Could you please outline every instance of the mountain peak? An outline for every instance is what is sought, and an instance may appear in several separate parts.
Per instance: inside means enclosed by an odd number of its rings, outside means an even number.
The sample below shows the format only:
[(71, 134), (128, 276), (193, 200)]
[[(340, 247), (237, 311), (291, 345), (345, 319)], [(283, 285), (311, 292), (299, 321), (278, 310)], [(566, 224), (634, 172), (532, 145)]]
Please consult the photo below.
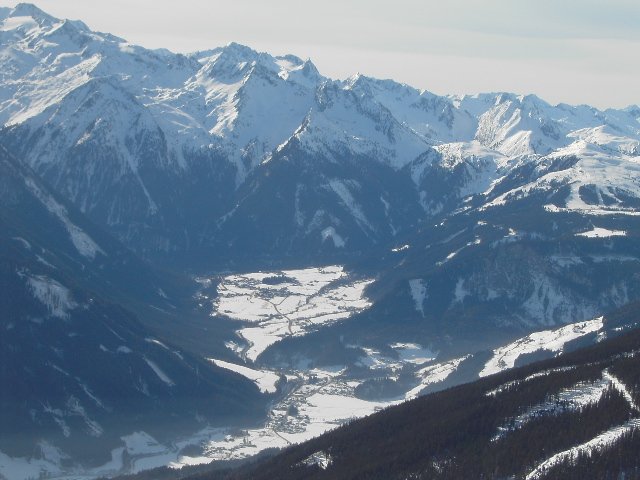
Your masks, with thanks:
[(630, 114), (636, 118), (640, 120), (640, 106), (636, 104), (637, 105), (630, 105), (622, 110)]
[(236, 74), (244, 71), (247, 66), (258, 59), (262, 54), (244, 45), (232, 42), (223, 47), (217, 48), (211, 51), (212, 56), (207, 61), (212, 61), (211, 66), (211, 72), (214, 76), (219, 75), (226, 76)]
[(228, 44), (221, 48), (222, 51), (231, 53), (235, 55), (240, 57), (244, 57), (247, 59), (252, 59), (260, 54), (255, 50), (245, 45), (233, 41), (228, 43)]
[(306, 59), (303, 64), (302, 71), (306, 77), (317, 77), (321, 76), (317, 68), (313, 62), (309, 59)]
[[(389, 91), (396, 90), (409, 90), (417, 92), (414, 88), (406, 84), (397, 82), (391, 79), (380, 79), (365, 75), (359, 72), (345, 80), (344, 83), (349, 89), (353, 89), (358, 88), (371, 90), (371, 88), (380, 89)], [(431, 92), (424, 91), (428, 94)]]
[(358, 89), (366, 91), (367, 93), (371, 93), (369, 82), (369, 78), (365, 76), (359, 72), (347, 78), (344, 82), (345, 87), (349, 90), (353, 90)]
[(356, 72), (356, 73), (347, 78), (346, 81), (347, 84), (352, 85), (359, 81), (363, 78), (367, 78), (365, 76), (359, 72)]
[(285, 54), (287, 55), (277, 56), (276, 59), (280, 60), (284, 60), (296, 66), (302, 66), (305, 62), (299, 57), (295, 55), (291, 54)]
[(31, 17), (35, 20), (41, 22), (52, 22), (57, 20), (56, 18), (50, 15), (43, 11), (33, 4), (29, 3), (18, 3), (11, 12), (9, 16), (14, 17)]
[(551, 108), (550, 104), (538, 96), (534, 94), (528, 94), (520, 96), (522, 105), (527, 105), (531, 107), (534, 107), (540, 110), (543, 109)]
[(213, 78), (217, 77), (226, 78), (233, 77), (245, 70), (238, 64), (245, 62), (245, 68), (247, 60), (242, 60), (238, 55), (234, 54), (233, 49), (226, 47), (218, 47), (213, 49), (194, 52), (188, 56), (198, 62), (203, 66), (201, 72), (207, 77)]

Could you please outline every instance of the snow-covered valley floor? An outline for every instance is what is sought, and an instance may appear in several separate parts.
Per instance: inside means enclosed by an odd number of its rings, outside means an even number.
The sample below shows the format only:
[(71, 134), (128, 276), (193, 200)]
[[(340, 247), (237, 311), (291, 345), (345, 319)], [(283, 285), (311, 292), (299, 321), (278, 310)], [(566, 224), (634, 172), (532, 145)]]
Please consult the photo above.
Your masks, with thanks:
[(212, 315), (221, 315), (246, 324), (237, 332), (240, 344), (231, 341), (228, 346), (240, 354), (242, 358), (254, 362), (260, 354), (270, 346), (288, 336), (302, 336), (323, 326), (345, 319), (367, 308), (371, 305), (364, 293), (367, 286), (373, 282), (369, 279), (351, 279), (341, 266), (330, 266), (325, 267), (273, 272), (261, 272), (227, 276), (222, 278), (217, 288), (218, 298), (214, 301)]

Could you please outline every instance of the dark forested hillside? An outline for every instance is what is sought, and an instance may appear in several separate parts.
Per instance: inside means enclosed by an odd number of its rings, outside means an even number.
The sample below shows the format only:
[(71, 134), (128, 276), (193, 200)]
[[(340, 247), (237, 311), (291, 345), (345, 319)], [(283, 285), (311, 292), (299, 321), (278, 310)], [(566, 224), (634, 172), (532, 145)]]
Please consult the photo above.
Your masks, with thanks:
[[(148, 308), (172, 308), (170, 299), (181, 287), (168, 276), (155, 275), (154, 270), (89, 221), (78, 211), (59, 197), (27, 167), (21, 164), (0, 146), (0, 333), (0, 449), (5, 455), (19, 458), (29, 454), (46, 458), (47, 447), (54, 445), (89, 465), (100, 465), (111, 458), (111, 450), (121, 445), (123, 436), (143, 429), (161, 438), (173, 439), (179, 432), (191, 432), (202, 427), (205, 421), (227, 422), (234, 417), (242, 419), (258, 417), (263, 404), (258, 391), (253, 384), (211, 364), (167, 340), (141, 321), (134, 309), (145, 302)], [(0, 471), (0, 478), (15, 478), (15, 469)]]
[[(201, 473), (190, 478), (197, 479), (388, 479), (558, 478), (638, 478), (640, 459), (637, 448), (640, 437), (640, 357), (640, 330), (635, 330), (590, 347), (417, 399), (354, 422), (304, 444), (289, 448), (271, 459), (227, 473)], [(640, 317), (640, 305), (634, 304), (612, 315), (612, 319), (634, 321)]]

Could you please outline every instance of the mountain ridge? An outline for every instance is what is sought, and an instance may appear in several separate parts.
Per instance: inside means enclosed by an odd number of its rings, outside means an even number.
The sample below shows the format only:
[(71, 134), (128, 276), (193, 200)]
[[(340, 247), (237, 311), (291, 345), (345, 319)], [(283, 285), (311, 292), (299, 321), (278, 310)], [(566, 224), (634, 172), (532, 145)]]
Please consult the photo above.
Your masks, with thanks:
[[(357, 75), (339, 81), (322, 76), (313, 63), (291, 55), (275, 56), (236, 44), (187, 55), (139, 47), (107, 33), (92, 32), (84, 23), (53, 18), (31, 5), (0, 11), (0, 222), (2, 305), (7, 315), (0, 352), (16, 366), (2, 373), (22, 389), (7, 401), (48, 399), (31, 421), (27, 410), (17, 407), (13, 432), (48, 427), (49, 444), (37, 446), (36, 455), (3, 457), (11, 466), (74, 474), (49, 446), (69, 446), (65, 431), (89, 436), (112, 422), (104, 408), (113, 390), (129, 396), (137, 418), (159, 418), (158, 426), (140, 421), (112, 427), (97, 456), (110, 461), (87, 475), (133, 471), (170, 462), (184, 464), (245, 457), (271, 446), (297, 442), (392, 403), (481, 376), (487, 372), (557, 354), (562, 349), (595, 342), (628, 326), (604, 323), (601, 316), (640, 299), (640, 108), (598, 110), (587, 106), (551, 105), (535, 96), (503, 93), (443, 97), (396, 82)], [(62, 379), (63, 387), (39, 390), (34, 375), (20, 376), (21, 363), (42, 360), (32, 371)], [(163, 428), (165, 420), (210, 427), (179, 441)], [(94, 364), (108, 380), (109, 389), (85, 370)], [(112, 400), (129, 412), (124, 397)], [(217, 422), (228, 413), (234, 425)]]
[[(81, 466), (90, 469), (109, 461), (111, 450), (122, 444), (121, 438), (143, 429), (154, 432), (159, 438), (181, 432), (191, 433), (213, 419), (228, 421), (236, 412), (243, 420), (260, 410), (261, 401), (254, 385), (208, 363), (204, 359), (157, 335), (159, 315), (141, 322), (136, 302), (146, 302), (148, 311), (160, 306), (170, 310), (179, 304), (185, 288), (172, 277), (160, 275), (116, 241), (86, 220), (80, 213), (50, 190), (35, 174), (0, 147), (0, 275), (1, 293), (0, 380), (1, 465), (0, 474), (33, 476), (29, 472), (44, 470), (60, 471), (65, 462), (77, 471)], [(25, 455), (35, 456), (33, 464), (25, 462), (26, 473), (15, 473), (16, 466)], [(126, 281), (135, 270), (138, 283)]]
[[(584, 106), (550, 105), (534, 95), (482, 94), (471, 96), (440, 96), (399, 83), (357, 75), (341, 81), (322, 76), (310, 61), (291, 56), (272, 56), (235, 43), (215, 49), (184, 55), (162, 50), (148, 50), (107, 34), (92, 32), (85, 24), (61, 21), (23, 3), (17, 10), (7, 11), (1, 38), (4, 78), (0, 85), (1, 141), (33, 167), (88, 216), (146, 258), (206, 258), (208, 264), (218, 263), (211, 251), (224, 250), (231, 241), (225, 230), (216, 228), (243, 200), (242, 187), (268, 174), (268, 164), (279, 160), (286, 144), (297, 144), (296, 161), (322, 161), (339, 164), (354, 156), (376, 169), (390, 167), (389, 177), (406, 177), (403, 168), (421, 158), (429, 158), (450, 144), (462, 143), (467, 150), (475, 150), (474, 142), (495, 156), (506, 156), (515, 163), (579, 147), (579, 142), (613, 149), (622, 154), (637, 156), (640, 130), (636, 108), (600, 110)], [(390, 237), (367, 236), (366, 225), (347, 204), (344, 189), (333, 193), (352, 217), (344, 226), (332, 211), (312, 225), (288, 226), (303, 238), (316, 237), (314, 252), (338, 254), (342, 248), (352, 253), (389, 242)], [(418, 184), (412, 206), (421, 208), (431, 218), (439, 200)], [(115, 188), (132, 201), (130, 211), (110, 198)], [(395, 207), (379, 202), (374, 215), (394, 215)], [(500, 173), (484, 169), (485, 183), (498, 182)], [(345, 242), (316, 242), (332, 231)], [(104, 160), (105, 167), (85, 160), (88, 153)], [(458, 208), (467, 193), (483, 193), (473, 190), (459, 194), (455, 200)], [(398, 231), (406, 221), (389, 218)], [(346, 191), (356, 202), (362, 203), (355, 191)], [(256, 253), (274, 258), (273, 250)], [(272, 223), (285, 225), (271, 213)], [(307, 209), (317, 209), (309, 198)], [(255, 230), (257, 225), (245, 224), (246, 229)], [(301, 251), (293, 245), (291, 255)]]

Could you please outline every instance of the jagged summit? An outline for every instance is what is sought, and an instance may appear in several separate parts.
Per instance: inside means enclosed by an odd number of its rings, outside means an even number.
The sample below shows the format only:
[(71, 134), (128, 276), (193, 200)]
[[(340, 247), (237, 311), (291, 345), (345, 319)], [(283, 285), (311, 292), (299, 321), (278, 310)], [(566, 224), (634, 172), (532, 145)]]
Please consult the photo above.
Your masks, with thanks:
[[(360, 72), (357, 73), (347, 78), (344, 82), (345, 85), (351, 88), (360, 87), (366, 88), (367, 85), (369, 85), (388, 90), (410, 90), (408, 91), (419, 93), (419, 90), (407, 84), (396, 81), (392, 79), (380, 79), (366, 75)], [(425, 92), (432, 95), (434, 95), (429, 92)]]
[[(293, 55), (276, 56), (236, 43), (184, 56), (165, 50), (148, 50), (110, 35), (94, 32), (80, 22), (57, 20), (30, 4), (20, 4), (0, 22), (0, 125), (34, 167), (98, 222), (110, 226), (123, 241), (136, 242), (128, 225), (156, 224), (152, 240), (141, 233), (138, 248), (167, 252), (193, 245), (193, 234), (206, 246), (239, 210), (230, 199), (244, 191), (244, 199), (261, 194), (255, 179), (286, 160), (295, 146), (297, 165), (310, 165), (320, 160), (343, 166), (351, 163), (408, 172), (419, 199), (410, 202), (429, 215), (441, 208), (419, 184), (439, 156), (445, 156), (440, 165), (454, 168), (475, 152), (479, 154), (468, 162), (480, 169), (469, 173), (460, 192), (477, 192), (508, 173), (497, 166), (537, 161), (538, 157), (592, 151), (633, 153), (640, 138), (638, 107), (603, 111), (587, 106), (551, 105), (534, 95), (499, 93), (442, 97), (392, 80), (380, 80), (360, 74), (339, 81), (323, 76), (312, 62)], [(322, 239), (328, 228), (357, 245), (356, 234), (346, 235), (348, 222), (370, 241), (376, 242), (372, 218), (377, 218), (381, 229), (398, 233), (398, 227), (388, 228), (392, 207), (379, 204), (380, 211), (367, 214), (352, 206), (364, 188), (350, 182), (349, 187), (329, 188), (347, 211), (349, 220), (324, 212), (308, 217), (299, 211), (293, 216), (299, 237)], [(173, 185), (175, 172), (187, 183), (193, 174), (202, 179), (201, 192), (193, 198), (174, 199), (162, 205), (167, 183)], [(197, 223), (208, 233), (186, 232), (177, 245), (166, 237), (173, 222), (187, 211), (201, 218)], [(220, 195), (205, 214), (194, 203), (196, 198), (209, 198), (205, 178), (218, 180)], [(127, 209), (110, 193), (115, 184), (134, 203)], [(300, 200), (307, 181), (289, 179)], [(576, 177), (563, 180), (578, 185), (589, 183), (575, 169)], [(318, 179), (326, 186), (331, 179)]]
[[(61, 470), (62, 453), (35, 442), (45, 439), (65, 451), (70, 442), (93, 448), (93, 438), (102, 438), (105, 456), (92, 461), (98, 477), (160, 463), (202, 461), (210, 454), (226, 459), (301, 440), (303, 432), (318, 432), (316, 419), (326, 428), (431, 388), (439, 388), (549, 353), (553, 355), (570, 343), (594, 341), (622, 326), (602, 323), (600, 315), (640, 298), (640, 226), (640, 108), (599, 110), (588, 106), (552, 105), (534, 96), (491, 92), (472, 96), (441, 96), (396, 82), (357, 75), (342, 81), (323, 76), (309, 59), (265, 53), (237, 43), (189, 55), (142, 48), (74, 21), (51, 19), (27, 6), (0, 11), (0, 153), (0, 283), (0, 304), (9, 308), (0, 312), (0, 358), (10, 358), (1, 387), (17, 405), (5, 417), (26, 442), (22, 449), (0, 434), (0, 477), (26, 479)], [(214, 418), (247, 409), (264, 413), (269, 402), (269, 419), (262, 429), (209, 430), (204, 437), (179, 440), (171, 422), (185, 415), (199, 423), (206, 409)], [(119, 394), (131, 400), (134, 422), (125, 421)], [(156, 421), (167, 427), (164, 447), (151, 429)], [(21, 476), (5, 474), (8, 457)], [(140, 412), (151, 412), (150, 427), (140, 423)], [(150, 271), (138, 257), (160, 268)], [(185, 408), (182, 399), (198, 398)]]
[(50, 27), (57, 24), (65, 24), (72, 25), (77, 29), (89, 32), (90, 28), (83, 22), (79, 20), (61, 19), (53, 16), (31, 3), (19, 3), (12, 9), (9, 7), (0, 9), (0, 12), (5, 12), (5, 15), (0, 14), (1, 17), (6, 18), (29, 17), (36, 21), (41, 27)]
[(53, 22), (59, 20), (45, 12), (32, 3), (24, 3), (18, 3), (11, 11), (10, 15), (14, 17), (23, 16), (28, 16), (33, 18), (37, 20)]
[(622, 110), (626, 112), (627, 112), (635, 117), (640, 120), (640, 105), (634, 104), (636, 105), (631, 105)]

